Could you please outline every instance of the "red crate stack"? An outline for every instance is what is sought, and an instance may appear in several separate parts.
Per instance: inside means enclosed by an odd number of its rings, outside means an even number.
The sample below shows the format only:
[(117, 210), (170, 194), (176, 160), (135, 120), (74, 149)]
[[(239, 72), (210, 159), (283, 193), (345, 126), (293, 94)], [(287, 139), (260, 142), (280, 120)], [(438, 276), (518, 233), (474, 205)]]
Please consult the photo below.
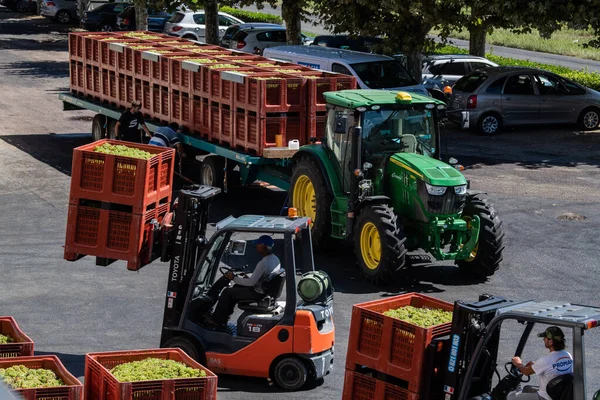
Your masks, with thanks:
[(33, 356), (34, 352), (34, 342), (21, 330), (13, 317), (7, 316), (0, 316), (0, 334), (10, 337), (12, 339), (12, 343), (0, 344), (0, 360), (3, 358), (29, 356)]
[[(217, 400), (217, 376), (209, 370), (195, 361), (180, 349), (159, 349), (157, 350), (143, 350), (97, 353), (90, 353), (85, 355), (85, 400), (92, 400), (180, 400), (192, 399), (197, 400)], [(206, 377), (168, 379), (151, 381), (129, 382), (120, 382), (109, 372), (112, 368), (125, 363), (142, 360), (151, 357), (172, 360), (182, 363), (192, 368), (202, 370), (206, 373)]]
[[(423, 367), (425, 359), (426, 348), (434, 338), (449, 334), (451, 327), (451, 322), (425, 328), (384, 315), (385, 311), (396, 309), (406, 306), (434, 308), (452, 312), (454, 308), (452, 304), (422, 294), (410, 293), (382, 300), (379, 300), (353, 305), (352, 317), (346, 362), (347, 372), (353, 372), (347, 378), (356, 379), (356, 375), (362, 379), (361, 370), (366, 368), (402, 381), (404, 385), (412, 394), (417, 395), (423, 390)], [(344, 399), (351, 399), (346, 392), (348, 388), (344, 386)]]
[(47, 369), (52, 371), (56, 374), (58, 378), (64, 382), (64, 386), (55, 387), (23, 389), (12, 389), (17, 394), (24, 400), (58, 399), (63, 400), (82, 400), (83, 386), (74, 376), (70, 374), (57, 357), (53, 355), (47, 355), (45, 356), (35, 356), (0, 359), (0, 368), (7, 368), (17, 365), (22, 365), (30, 369)]

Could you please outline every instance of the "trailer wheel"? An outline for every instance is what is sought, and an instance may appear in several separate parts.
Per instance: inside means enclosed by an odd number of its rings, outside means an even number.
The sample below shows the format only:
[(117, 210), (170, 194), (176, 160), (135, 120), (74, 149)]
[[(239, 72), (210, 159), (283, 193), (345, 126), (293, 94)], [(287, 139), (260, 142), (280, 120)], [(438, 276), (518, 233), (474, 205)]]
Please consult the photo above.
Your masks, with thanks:
[(193, 359), (205, 365), (204, 355), (204, 351), (196, 346), (190, 340), (183, 336), (179, 336), (173, 338), (169, 340), (164, 344), (163, 348), (175, 348), (180, 349), (183, 351)]
[(330, 236), (331, 230), (331, 219), (330, 208), (332, 201), (332, 197), (327, 187), (319, 166), (313, 158), (305, 156), (300, 158), (293, 168), (288, 196), (288, 205), (297, 209), (299, 216), (310, 217), (312, 221), (311, 233), (315, 246), (323, 245)]
[(204, 185), (212, 186), (216, 187), (223, 188), (224, 180), (224, 161), (222, 157), (216, 156), (206, 156), (203, 161), (200, 168), (200, 183)]
[(394, 211), (386, 205), (373, 205), (365, 208), (361, 211), (357, 220), (354, 238), (355, 244), (355, 251), (359, 268), (364, 277), (369, 281), (375, 284), (381, 284), (395, 277), (395, 273), (404, 267), (406, 251), (405, 246), (406, 237)]
[(92, 124), (92, 137), (93, 141), (97, 141), (103, 139), (105, 136), (106, 117), (104, 115), (100, 114), (96, 114), (93, 119)]
[(462, 217), (469, 224), (475, 214), (480, 218), (480, 228), (479, 241), (467, 259), (455, 261), (462, 272), (480, 277), (487, 277), (493, 275), (498, 269), (503, 257), (502, 253), (505, 247), (503, 242), (504, 234), (502, 227), (502, 222), (497, 215), (496, 211), (492, 204), (486, 199), (482, 199), (478, 195), (468, 196)]
[(278, 361), (273, 370), (273, 377), (276, 384), (282, 389), (290, 391), (296, 391), (303, 387), (307, 381), (308, 377), (308, 371), (305, 364), (302, 361), (295, 357), (287, 357)]
[(117, 134), (114, 130), (117, 120), (107, 117), (107, 121), (106, 126), (107, 124), (107, 129), (105, 137), (112, 140), (116, 139)]

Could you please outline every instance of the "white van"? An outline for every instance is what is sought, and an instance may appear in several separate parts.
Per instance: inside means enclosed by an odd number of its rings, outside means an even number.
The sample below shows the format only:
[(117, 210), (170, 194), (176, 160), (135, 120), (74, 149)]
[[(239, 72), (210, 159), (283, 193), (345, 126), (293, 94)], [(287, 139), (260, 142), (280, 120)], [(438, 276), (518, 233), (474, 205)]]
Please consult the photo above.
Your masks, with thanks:
[(358, 87), (362, 89), (373, 89), (404, 90), (430, 96), (426, 88), (412, 77), (399, 61), (387, 56), (320, 46), (282, 46), (266, 48), (262, 56), (280, 61), (289, 62), (316, 69), (355, 76), (357, 80)]

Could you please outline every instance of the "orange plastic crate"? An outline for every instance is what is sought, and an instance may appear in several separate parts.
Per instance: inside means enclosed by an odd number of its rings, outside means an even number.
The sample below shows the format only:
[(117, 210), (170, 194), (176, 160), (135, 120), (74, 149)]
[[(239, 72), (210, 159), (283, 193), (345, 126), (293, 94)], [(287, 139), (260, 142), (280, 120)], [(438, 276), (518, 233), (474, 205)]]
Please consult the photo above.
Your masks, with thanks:
[[(90, 353), (85, 355), (85, 400), (210, 400), (217, 399), (217, 376), (212, 372), (192, 359), (180, 349), (157, 349), (155, 350), (142, 350), (96, 353)], [(119, 382), (109, 371), (117, 365), (134, 361), (142, 360), (149, 357), (172, 360), (181, 362), (190, 367), (206, 371), (206, 377), (198, 378), (187, 378), (134, 382)]]
[(343, 391), (342, 400), (419, 400), (419, 395), (396, 385), (377, 379), (370, 375), (350, 370), (346, 370)]
[(67, 370), (56, 356), (51, 355), (45, 356), (37, 356), (0, 359), (0, 368), (7, 368), (16, 365), (23, 365), (31, 369), (47, 369), (51, 370), (64, 382), (66, 386), (57, 387), (26, 389), (14, 389), (12, 391), (20, 396), (24, 400), (81, 400), (83, 392), (83, 385), (72, 375)]
[(452, 312), (453, 304), (420, 294), (410, 293), (389, 298), (354, 305), (353, 309), (346, 361), (346, 367), (352, 370), (358, 365), (368, 367), (400, 379), (407, 381), (409, 390), (416, 392), (420, 391), (422, 367), (426, 348), (435, 337), (442, 336), (449, 333), (451, 329), (451, 322), (427, 328), (422, 328), (415, 325), (386, 316), (382, 312), (406, 306), (437, 308)]
[(0, 318), (0, 334), (6, 335), (12, 338), (14, 341), (8, 344), (0, 344), (0, 359), (10, 357), (33, 356), (34, 352), (34, 343), (19, 327), (13, 317), (5, 316)]

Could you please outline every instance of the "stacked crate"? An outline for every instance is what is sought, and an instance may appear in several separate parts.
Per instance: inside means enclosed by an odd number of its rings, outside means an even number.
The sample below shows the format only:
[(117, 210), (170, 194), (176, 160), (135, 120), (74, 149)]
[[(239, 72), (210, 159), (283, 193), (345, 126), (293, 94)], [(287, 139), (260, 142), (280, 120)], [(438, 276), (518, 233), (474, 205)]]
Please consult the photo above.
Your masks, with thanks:
[(433, 340), (450, 333), (452, 323), (446, 323), (427, 328), (423, 328), (385, 315), (384, 312), (406, 306), (425, 307), (453, 311), (453, 305), (425, 295), (410, 293), (382, 300), (378, 300), (354, 305), (353, 308), (348, 347), (343, 395), (342, 400), (426, 400), (430, 397), (428, 384), (433, 377), (423, 376), (424, 368), (431, 360), (427, 360), (426, 350)]
[(34, 353), (34, 343), (19, 327), (13, 317), (7, 316), (0, 316), (0, 334), (10, 337), (12, 342), (4, 344), (0, 344), (0, 360), (3, 358), (27, 356), (32, 356)]
[(147, 160), (94, 152), (95, 147), (106, 143), (119, 144), (124, 143), (105, 139), (74, 149), (73, 157), (71, 185), (64, 258), (73, 262), (83, 255), (96, 256), (99, 264), (105, 264), (113, 260), (126, 260), (128, 269), (135, 270), (152, 261), (154, 235), (157, 225), (161, 223), (170, 208), (175, 154), (174, 149), (128, 142), (126, 146), (138, 148), (154, 155)]
[(259, 155), (266, 147), (285, 146), (294, 138), (304, 145), (313, 137), (319, 138), (324, 135), (325, 107), (323, 92), (356, 88), (356, 81), (354, 77), (311, 69), (294, 64), (280, 62), (215, 46), (198, 44), (166, 35), (146, 32), (110, 33), (70, 33), (69, 39), (71, 92), (117, 107), (127, 108), (133, 100), (141, 100), (143, 114), (159, 123), (176, 122), (192, 133), (217, 144)]

